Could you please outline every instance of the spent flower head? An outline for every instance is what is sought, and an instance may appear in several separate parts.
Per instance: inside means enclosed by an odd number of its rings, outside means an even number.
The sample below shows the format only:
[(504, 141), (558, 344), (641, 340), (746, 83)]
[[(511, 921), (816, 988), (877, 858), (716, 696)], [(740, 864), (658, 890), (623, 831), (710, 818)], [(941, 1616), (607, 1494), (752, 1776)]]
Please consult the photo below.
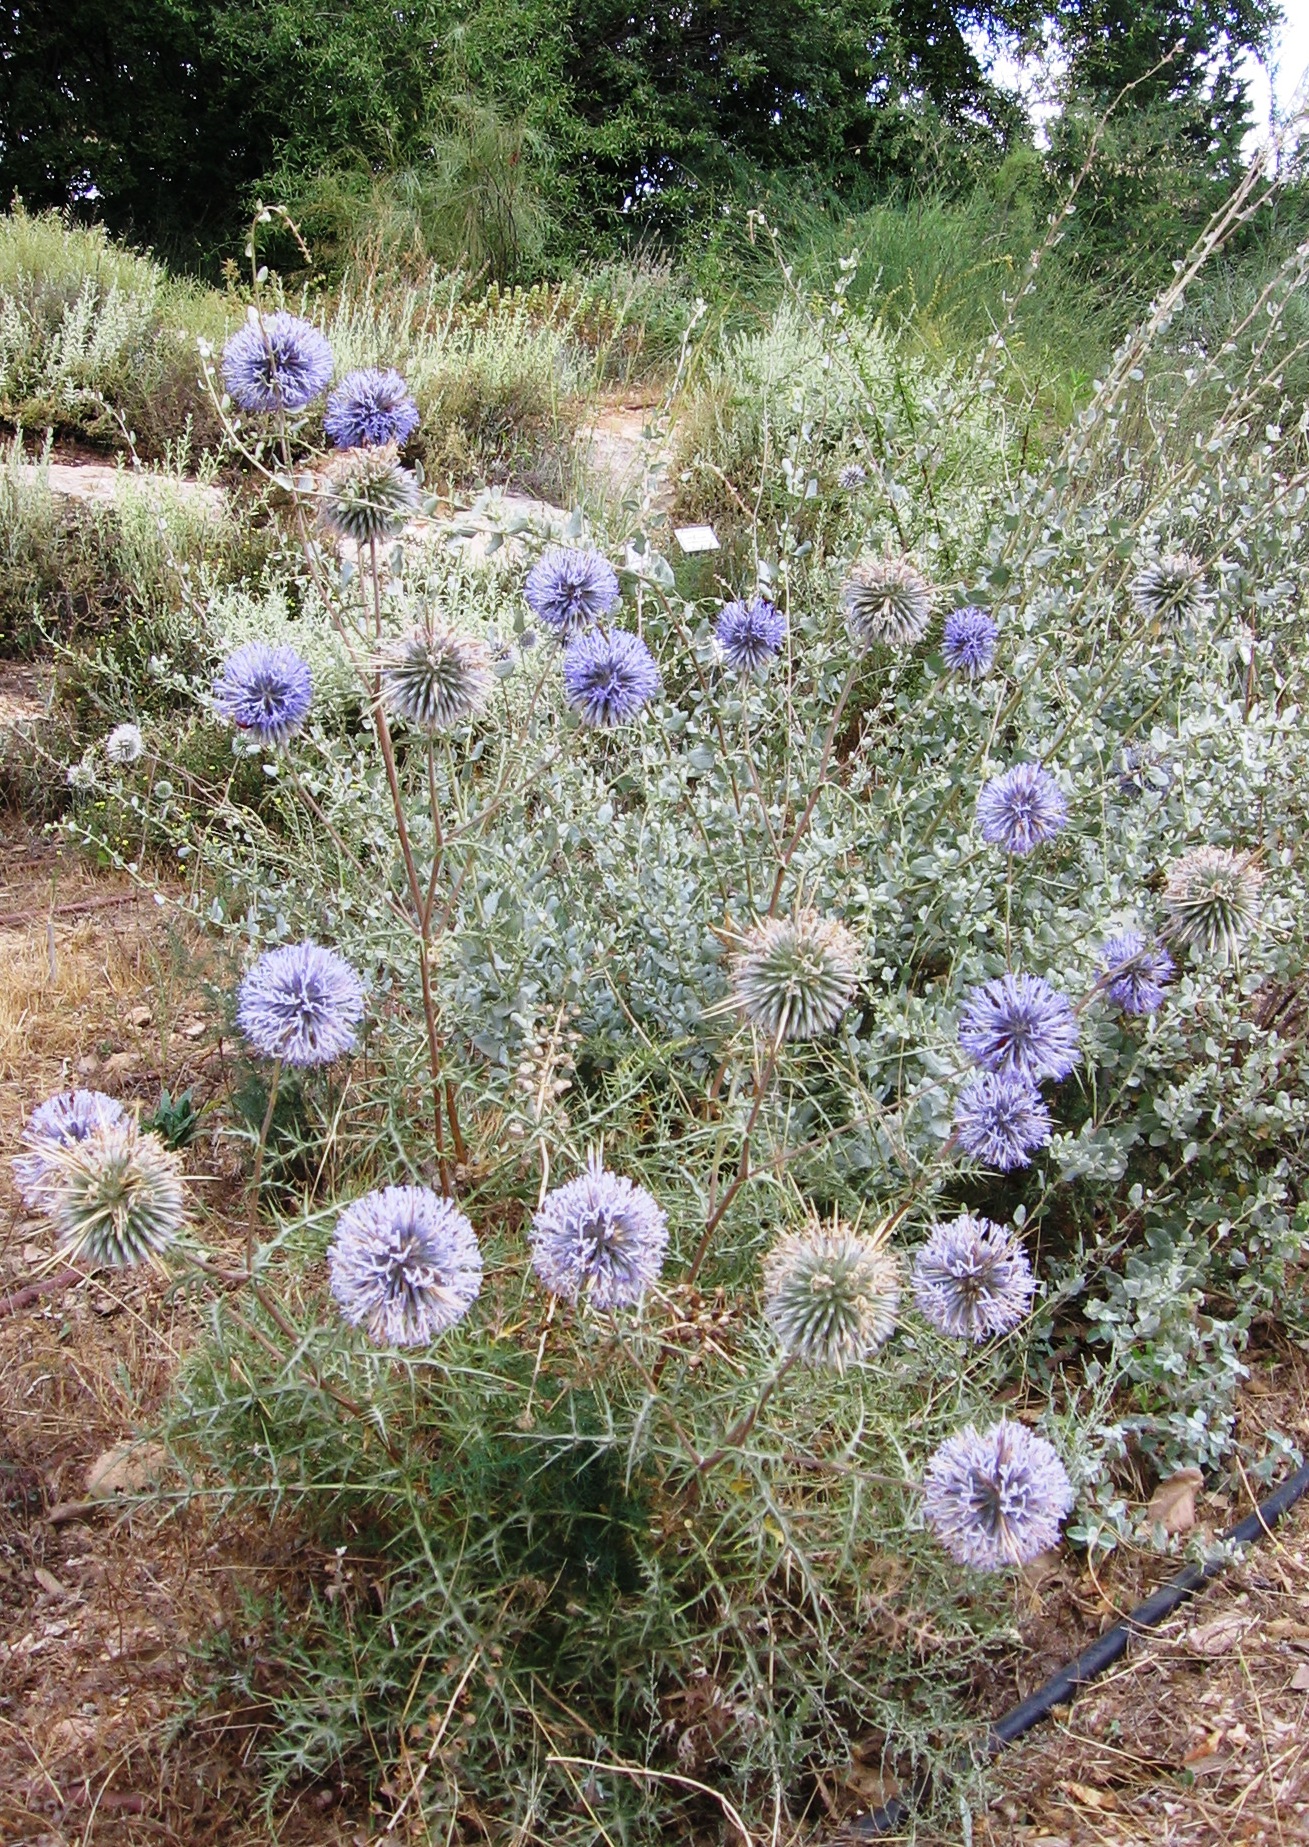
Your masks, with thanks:
[(180, 1158), (153, 1133), (142, 1132), (134, 1120), (125, 1118), (93, 1128), (87, 1136), (54, 1146), (48, 1154), (48, 1179), (43, 1185), (40, 1205), (53, 1226), (59, 1250), (75, 1261), (98, 1267), (120, 1267), (138, 1264), (165, 1248), (183, 1227), (187, 1214)]
[(1036, 1286), (1026, 1252), (1015, 1233), (985, 1218), (964, 1213), (949, 1221), (936, 1223), (914, 1260), (913, 1287), (916, 1304), (929, 1324), (950, 1337), (978, 1342), (1008, 1332), (1027, 1315)]
[(489, 649), (480, 639), (445, 629), (419, 629), (389, 644), (383, 652), (380, 666), (382, 693), (389, 712), (417, 729), (431, 733), (446, 731), (476, 715), (485, 704), (494, 683)]
[(942, 645), (942, 656), (947, 666), (953, 671), (974, 679), (984, 676), (993, 664), (998, 638), (998, 629), (991, 616), (979, 608), (970, 606), (955, 610), (946, 617)]
[(1109, 999), (1128, 1015), (1139, 1016), (1156, 1013), (1164, 998), (1164, 991), (1175, 975), (1175, 964), (1171, 955), (1157, 944), (1149, 943), (1140, 933), (1128, 930), (1107, 939), (1100, 948), (1101, 978)]
[(983, 1433), (970, 1424), (946, 1440), (933, 1456), (924, 1479), (924, 1514), (946, 1551), (960, 1563), (988, 1572), (1022, 1564), (1059, 1544), (1062, 1524), (1073, 1504), (1073, 1490), (1059, 1455), (1048, 1441), (1020, 1423), (1004, 1418)]
[(621, 594), (617, 575), (609, 561), (595, 551), (553, 546), (546, 549), (529, 572), (524, 585), (524, 597), (536, 618), (561, 640), (569, 639), (600, 622), (618, 604)]
[(362, 1196), (340, 1212), (328, 1256), (331, 1291), (348, 1326), (363, 1326), (374, 1344), (393, 1347), (427, 1345), (462, 1319), (480, 1292), (483, 1270), (481, 1252), (471, 1223), (452, 1203), (424, 1186), (388, 1186)]
[(338, 451), (323, 469), (319, 489), (319, 521), (325, 529), (360, 546), (397, 536), (420, 510), (420, 492), (414, 475), (401, 466), (394, 443), (373, 447), (359, 447)]
[(1264, 876), (1251, 855), (1237, 853), (1225, 847), (1204, 845), (1186, 854), (1169, 866), (1162, 900), (1167, 918), (1164, 934), (1198, 958), (1210, 958), (1223, 965), (1236, 959), (1258, 922)]
[(595, 728), (615, 728), (631, 720), (661, 691), (660, 671), (642, 638), (621, 629), (592, 629), (575, 635), (563, 651), (563, 678), (566, 701), (584, 725)]
[(970, 991), (958, 1031), (961, 1046), (971, 1059), (991, 1072), (1015, 1073), (1038, 1083), (1044, 1079), (1062, 1080), (1075, 1068), (1080, 1056), (1078, 1020), (1071, 1002), (1040, 976), (1007, 973)]
[(965, 1154), (985, 1165), (1006, 1171), (1029, 1165), (1032, 1150), (1047, 1145), (1053, 1132), (1050, 1114), (1038, 1088), (1028, 1079), (1018, 1074), (977, 1070), (965, 1077), (956, 1101), (953, 1132)]
[(213, 688), (213, 704), (217, 713), (267, 746), (278, 746), (299, 732), (311, 709), (313, 693), (312, 676), (309, 666), (291, 647), (254, 641), (242, 645), (225, 659)]
[(724, 660), (733, 671), (743, 675), (756, 673), (778, 654), (785, 640), (787, 629), (786, 616), (765, 597), (757, 595), (745, 601), (739, 600), (724, 605), (715, 622), (715, 635)]
[(982, 839), (1014, 855), (1024, 855), (1056, 836), (1067, 825), (1068, 803), (1054, 776), (1040, 765), (1024, 762), (985, 783), (979, 794), (976, 812)]
[(135, 763), (144, 755), (145, 746), (143, 734), (136, 724), (128, 722), (114, 727), (105, 739), (104, 750), (107, 760), (115, 766), (126, 767)]
[(860, 560), (850, 571), (841, 591), (848, 632), (857, 653), (865, 653), (877, 643), (900, 648), (913, 646), (923, 638), (931, 619), (933, 595), (929, 582), (909, 558), (891, 555), (872, 555)]
[(1156, 622), (1167, 620), (1187, 622), (1195, 619), (1207, 608), (1209, 601), (1205, 586), (1203, 562), (1185, 551), (1173, 550), (1151, 559), (1141, 567), (1130, 586), (1132, 599), (1138, 612)]
[(20, 1135), (22, 1151), (13, 1162), (16, 1189), (26, 1204), (34, 1210), (42, 1208), (50, 1178), (50, 1157), (56, 1149), (84, 1140), (96, 1129), (125, 1120), (126, 1112), (120, 1102), (101, 1091), (78, 1089), (53, 1095), (34, 1110)]
[(260, 956), (241, 982), (236, 1011), (237, 1024), (256, 1051), (298, 1068), (330, 1063), (354, 1048), (356, 1027), (364, 1011), (364, 994), (359, 978), (348, 962), (334, 951), (307, 941), (274, 949)]
[(335, 447), (342, 449), (393, 444), (401, 448), (419, 425), (419, 411), (399, 373), (392, 369), (368, 368), (348, 373), (329, 397), (323, 428)]
[(247, 321), (225, 344), (222, 362), (224, 385), (235, 403), (249, 412), (300, 411), (319, 396), (329, 383), (335, 362), (329, 342), (311, 322), (283, 311), (261, 316), (253, 311)]
[(853, 994), (858, 980), (859, 954), (856, 941), (846, 926), (808, 909), (799, 909), (790, 917), (764, 918), (740, 935), (731, 974), (733, 1003), (748, 1020), (773, 1041), (811, 1040), (835, 1029)]
[(586, 1298), (597, 1310), (633, 1306), (658, 1281), (668, 1245), (667, 1216), (650, 1193), (627, 1178), (605, 1170), (599, 1153), (593, 1153), (583, 1174), (548, 1193), (532, 1221), (531, 1242), (533, 1264), (546, 1289), (575, 1303)]
[(900, 1265), (882, 1237), (865, 1235), (835, 1219), (828, 1226), (816, 1221), (802, 1231), (786, 1234), (774, 1245), (764, 1265), (765, 1312), (786, 1353), (811, 1366), (843, 1374), (847, 1366), (868, 1359), (895, 1330), (900, 1297)]

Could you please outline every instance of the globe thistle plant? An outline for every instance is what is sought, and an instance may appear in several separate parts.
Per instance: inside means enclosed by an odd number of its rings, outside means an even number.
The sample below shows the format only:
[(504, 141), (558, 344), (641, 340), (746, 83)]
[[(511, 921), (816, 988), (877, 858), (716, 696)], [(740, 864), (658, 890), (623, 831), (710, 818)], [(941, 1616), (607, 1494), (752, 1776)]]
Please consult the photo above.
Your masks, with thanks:
[(1220, 846), (1202, 846), (1181, 857), (1169, 867), (1162, 900), (1168, 918), (1164, 934), (1198, 959), (1210, 958), (1222, 965), (1236, 959), (1258, 921), (1260, 897), (1265, 876), (1251, 857)]
[(576, 634), (566, 647), (563, 659), (563, 678), (566, 701), (584, 725), (595, 728), (614, 728), (631, 720), (660, 692), (661, 682), (658, 668), (645, 642), (628, 631), (595, 629)]
[(950, 1221), (935, 1223), (927, 1241), (915, 1257), (912, 1277), (915, 1302), (927, 1323), (950, 1337), (977, 1342), (1008, 1332), (1026, 1316), (1036, 1286), (1026, 1252), (1015, 1233), (984, 1218), (964, 1213)]
[(842, 923), (824, 918), (812, 910), (802, 909), (790, 917), (761, 919), (740, 937), (731, 975), (733, 1003), (748, 1020), (774, 1042), (812, 1040), (835, 1029), (853, 994), (858, 979), (859, 953), (855, 939)]
[(166, 1248), (185, 1224), (186, 1206), (180, 1157), (168, 1149), (154, 1133), (143, 1133), (132, 1119), (125, 1118), (93, 1128), (88, 1135), (53, 1147), (48, 1156), (48, 1182), (43, 1186), (41, 1205), (53, 1227), (59, 1249), (74, 1261), (96, 1267), (122, 1267), (138, 1264)]
[(340, 449), (394, 445), (401, 448), (417, 428), (421, 415), (398, 371), (371, 368), (350, 372), (330, 395), (324, 418), (324, 431), (334, 446)]
[(900, 1297), (900, 1272), (896, 1257), (879, 1237), (863, 1235), (836, 1219), (828, 1227), (816, 1222), (803, 1231), (784, 1235), (771, 1250), (765, 1265), (765, 1313), (787, 1354), (810, 1366), (843, 1374), (847, 1366), (866, 1360), (885, 1343), (895, 1329)]
[(1075, 1067), (1079, 1058), (1079, 1033), (1077, 1017), (1070, 1001), (1039, 976), (1008, 973), (969, 992), (959, 1031), (960, 1044), (967, 1055), (988, 1071), (1021, 1075), (1035, 1084), (1045, 1079), (1063, 1080)]
[(111, 730), (104, 742), (104, 750), (107, 761), (118, 767), (128, 767), (140, 760), (145, 750), (144, 737), (139, 727), (132, 723), (123, 723)]
[(420, 494), (415, 476), (400, 465), (395, 444), (339, 450), (324, 468), (319, 485), (319, 521), (327, 531), (361, 546), (397, 536), (420, 510)]
[(427, 1345), (464, 1318), (480, 1291), (483, 1271), (481, 1252), (471, 1222), (448, 1200), (421, 1186), (390, 1186), (364, 1195), (340, 1212), (328, 1258), (331, 1291), (348, 1326), (363, 1326), (374, 1344), (391, 1347)]
[(984, 784), (977, 801), (978, 826), (984, 840), (1011, 854), (1022, 856), (1055, 837), (1067, 825), (1068, 803), (1054, 776), (1035, 763), (1021, 763)]
[(838, 470), (837, 483), (843, 492), (856, 492), (867, 483), (867, 471), (860, 463), (852, 462), (844, 465)]
[(448, 630), (421, 629), (403, 637), (388, 646), (382, 655), (380, 671), (383, 697), (390, 713), (417, 729), (429, 733), (447, 731), (476, 715), (486, 703), (493, 681), (489, 650), (480, 640)]
[(228, 340), (223, 352), (222, 369), (225, 387), (236, 405), (249, 412), (301, 411), (325, 390), (335, 365), (330, 343), (311, 322), (283, 311), (262, 317), (252, 310), (246, 324)]
[(971, 679), (983, 677), (993, 665), (999, 630), (990, 615), (977, 607), (966, 607), (950, 612), (945, 621), (942, 649), (942, 656), (948, 668)]
[(1194, 620), (1207, 608), (1209, 600), (1205, 589), (1203, 563), (1185, 551), (1175, 550), (1160, 555), (1143, 565), (1129, 587), (1137, 611), (1154, 622), (1172, 621), (1187, 622)]
[(85, 1140), (94, 1130), (124, 1121), (126, 1113), (122, 1104), (101, 1091), (79, 1089), (54, 1095), (36, 1108), (25, 1126), (20, 1139), (23, 1151), (12, 1161), (16, 1189), (29, 1208), (40, 1210), (49, 1189), (52, 1156), (57, 1149)]
[(1101, 980), (1109, 999), (1125, 1013), (1134, 1016), (1150, 1015), (1158, 1010), (1164, 998), (1164, 990), (1174, 977), (1175, 964), (1170, 954), (1157, 944), (1149, 944), (1139, 932), (1125, 931), (1106, 940), (1101, 949)]
[(1026, 1563), (1059, 1543), (1063, 1521), (1073, 1505), (1073, 1489), (1059, 1456), (1049, 1442), (1020, 1423), (1004, 1418), (983, 1433), (970, 1424), (946, 1440), (933, 1456), (924, 1478), (924, 1514), (942, 1545), (954, 1560), (982, 1571), (996, 1571)]
[(225, 660), (213, 688), (214, 711), (267, 747), (284, 744), (301, 729), (312, 705), (313, 685), (309, 666), (291, 647), (254, 642), (241, 645)]
[(237, 1024), (256, 1052), (300, 1068), (330, 1063), (354, 1048), (355, 1028), (364, 1011), (364, 993), (356, 972), (338, 953), (308, 941), (267, 951), (255, 962), (240, 985), (236, 1013)]
[(888, 555), (863, 558), (852, 569), (840, 591), (849, 634), (856, 651), (861, 655), (877, 644), (900, 648), (911, 647), (923, 639), (931, 619), (933, 592), (927, 580), (909, 558)]
[(1022, 1075), (979, 1070), (969, 1074), (960, 1088), (954, 1115), (954, 1134), (964, 1153), (981, 1163), (1007, 1172), (1030, 1164), (1030, 1152), (1049, 1143), (1052, 1130), (1051, 1117), (1038, 1088)]
[(607, 1172), (598, 1153), (593, 1153), (583, 1174), (548, 1193), (535, 1215), (530, 1233), (534, 1268), (546, 1289), (574, 1303), (587, 1299), (598, 1310), (634, 1306), (659, 1279), (668, 1244), (666, 1215), (651, 1194), (627, 1178)]
[(715, 623), (715, 635), (725, 663), (738, 674), (745, 675), (756, 673), (778, 654), (785, 640), (787, 628), (786, 616), (764, 597), (755, 596), (746, 601), (732, 601), (723, 607)]
[(534, 616), (560, 640), (566, 640), (595, 625), (611, 612), (621, 599), (618, 576), (608, 561), (595, 551), (554, 546), (546, 549), (527, 575), (523, 595)]

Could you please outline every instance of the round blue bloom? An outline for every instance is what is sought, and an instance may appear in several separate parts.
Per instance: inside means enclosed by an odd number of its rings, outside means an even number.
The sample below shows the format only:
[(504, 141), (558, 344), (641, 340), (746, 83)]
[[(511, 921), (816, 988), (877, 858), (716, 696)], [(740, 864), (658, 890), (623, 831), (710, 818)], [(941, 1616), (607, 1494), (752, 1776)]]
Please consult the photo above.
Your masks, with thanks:
[(126, 1113), (122, 1104), (103, 1092), (79, 1089), (54, 1095), (36, 1108), (22, 1132), (21, 1140), (24, 1150), (13, 1162), (16, 1189), (29, 1207), (40, 1210), (48, 1196), (52, 1172), (51, 1156), (55, 1150), (87, 1139), (95, 1130), (125, 1121)]
[(583, 632), (608, 614), (621, 599), (617, 573), (599, 553), (555, 546), (547, 549), (530, 570), (524, 586), (524, 597), (535, 617), (562, 640)]
[(308, 665), (291, 647), (252, 642), (241, 645), (225, 660), (213, 689), (214, 706), (218, 714), (267, 745), (280, 745), (300, 730), (312, 704), (312, 676)]
[(1063, 1521), (1073, 1505), (1073, 1490), (1061, 1460), (1051, 1443), (1019, 1422), (1003, 1419), (982, 1434), (971, 1424), (947, 1439), (934, 1454), (924, 1478), (924, 1514), (946, 1551), (959, 1562), (987, 1572), (1021, 1564), (1058, 1545)]
[(1068, 819), (1067, 801), (1053, 775), (1035, 763), (1021, 763), (985, 784), (978, 797), (977, 816), (982, 839), (1014, 855), (1024, 855), (1061, 832)]
[(354, 969), (337, 953), (309, 941), (268, 951), (257, 960), (241, 983), (236, 1012), (237, 1025), (258, 1052), (298, 1068), (330, 1063), (354, 1047), (355, 1028), (364, 1011), (364, 992)]
[(787, 626), (785, 615), (764, 597), (756, 595), (747, 601), (734, 601), (725, 605), (716, 620), (715, 633), (726, 663), (739, 674), (750, 674), (761, 668), (780, 651), (785, 639)]
[(533, 1219), (531, 1242), (534, 1267), (548, 1290), (575, 1302), (586, 1295), (599, 1310), (634, 1305), (659, 1278), (668, 1243), (666, 1216), (653, 1197), (630, 1180), (604, 1170), (599, 1154), (592, 1154), (585, 1173), (549, 1193)]
[(951, 1337), (979, 1342), (1012, 1329), (1028, 1312), (1035, 1285), (1026, 1251), (1014, 1233), (990, 1220), (964, 1213), (950, 1221), (934, 1224), (926, 1244), (919, 1250), (912, 1269), (915, 1301), (926, 1321)]
[(1016, 1074), (977, 1070), (964, 1079), (955, 1105), (954, 1132), (964, 1152), (983, 1164), (1007, 1171), (1030, 1164), (1030, 1152), (1049, 1143), (1052, 1128), (1051, 1117), (1039, 1090), (1028, 1079)]
[(970, 991), (958, 1034), (962, 1048), (977, 1063), (993, 1073), (1014, 1073), (1037, 1083), (1046, 1078), (1061, 1080), (1072, 1071), (1079, 1059), (1079, 1033), (1077, 1017), (1070, 1001), (1039, 976), (1007, 974)]
[(998, 636), (998, 629), (992, 618), (982, 609), (970, 606), (953, 611), (945, 620), (942, 652), (946, 665), (952, 670), (973, 678), (979, 678), (987, 672), (993, 663)]
[(324, 417), (324, 431), (335, 446), (343, 449), (394, 444), (401, 448), (418, 426), (420, 413), (398, 372), (370, 368), (349, 373), (331, 394)]
[(236, 404), (249, 412), (297, 411), (304, 408), (325, 390), (334, 368), (334, 357), (327, 339), (311, 322), (282, 311), (250, 320), (228, 340), (223, 353), (222, 367), (225, 387)]
[(1148, 944), (1143, 936), (1134, 931), (1125, 931), (1103, 942), (1101, 950), (1102, 979), (1109, 997), (1124, 1013), (1135, 1016), (1152, 1014), (1162, 1005), (1165, 988), (1174, 978), (1175, 964), (1170, 954), (1157, 944)]
[(348, 1326), (364, 1326), (375, 1344), (393, 1347), (427, 1345), (463, 1318), (480, 1291), (483, 1271), (481, 1252), (471, 1223), (450, 1201), (421, 1186), (391, 1186), (366, 1194), (341, 1212), (328, 1256), (331, 1291)]
[(566, 700), (584, 724), (595, 727), (615, 727), (633, 718), (660, 690), (660, 673), (648, 648), (640, 638), (624, 630), (591, 630), (575, 636), (566, 647), (562, 668)]

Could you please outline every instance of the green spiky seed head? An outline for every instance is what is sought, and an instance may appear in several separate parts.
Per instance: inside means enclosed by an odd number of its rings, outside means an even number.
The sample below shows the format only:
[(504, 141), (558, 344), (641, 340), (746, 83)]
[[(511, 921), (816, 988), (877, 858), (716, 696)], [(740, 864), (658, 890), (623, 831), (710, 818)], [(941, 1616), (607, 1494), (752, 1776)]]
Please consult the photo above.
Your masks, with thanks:
[(1168, 620), (1183, 622), (1192, 620), (1206, 608), (1209, 600), (1204, 585), (1204, 567), (1201, 561), (1185, 551), (1175, 550), (1156, 556), (1142, 566), (1130, 586), (1132, 599), (1139, 613), (1156, 622)]
[(743, 935), (731, 974), (735, 1003), (748, 1020), (773, 1040), (810, 1040), (833, 1030), (847, 1007), (858, 978), (859, 955), (856, 941), (843, 924), (803, 909), (791, 917), (762, 919)]
[(396, 536), (420, 509), (419, 491), (414, 476), (400, 465), (394, 443), (376, 447), (348, 449), (334, 456), (323, 471), (320, 487), (319, 518), (324, 528), (359, 545)]
[(139, 1264), (168, 1246), (186, 1222), (186, 1203), (179, 1156), (165, 1147), (157, 1135), (144, 1132), (130, 1119), (99, 1127), (84, 1139), (50, 1151), (50, 1183), (45, 1211), (53, 1227), (60, 1251), (75, 1261), (95, 1267), (124, 1267)]
[(381, 656), (381, 679), (384, 698), (392, 715), (425, 732), (446, 731), (476, 714), (485, 703), (493, 683), (489, 651), (479, 639), (446, 630), (418, 630), (392, 643)]
[(812, 1367), (843, 1373), (847, 1366), (863, 1361), (885, 1343), (895, 1329), (900, 1297), (899, 1262), (879, 1234), (863, 1235), (835, 1219), (827, 1227), (815, 1221), (803, 1231), (783, 1236), (768, 1256), (765, 1267), (765, 1311), (786, 1352)]
[(1163, 934), (1199, 959), (1212, 959), (1223, 965), (1235, 960), (1258, 922), (1263, 875), (1251, 857), (1220, 846), (1202, 846), (1183, 856), (1169, 868), (1162, 901), (1169, 918)]
[(915, 646), (925, 635), (932, 615), (933, 594), (930, 584), (911, 559), (899, 555), (872, 556), (860, 560), (851, 570), (840, 592), (849, 634), (857, 653), (865, 653), (876, 644), (902, 648)]

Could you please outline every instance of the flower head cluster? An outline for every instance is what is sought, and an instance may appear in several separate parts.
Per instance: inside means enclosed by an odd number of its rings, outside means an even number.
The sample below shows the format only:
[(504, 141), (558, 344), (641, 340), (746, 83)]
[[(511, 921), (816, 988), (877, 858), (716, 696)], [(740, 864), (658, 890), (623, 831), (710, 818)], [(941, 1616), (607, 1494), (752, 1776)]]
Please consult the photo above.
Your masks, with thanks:
[(1003, 1419), (983, 1433), (970, 1425), (948, 1438), (933, 1456), (924, 1479), (924, 1513), (946, 1551), (959, 1562), (986, 1572), (1024, 1563), (1058, 1544), (1063, 1523), (1073, 1503), (1073, 1490), (1059, 1456), (1049, 1441), (1014, 1421)]
[(104, 750), (107, 760), (115, 766), (126, 767), (136, 763), (145, 752), (144, 737), (139, 727), (132, 723), (124, 723), (113, 728), (105, 740)]
[(610, 563), (597, 552), (556, 546), (546, 549), (528, 574), (523, 594), (534, 616), (560, 639), (568, 639), (584, 631), (607, 616), (621, 599), (618, 578)]
[(1182, 622), (1193, 620), (1206, 608), (1209, 600), (1205, 588), (1203, 563), (1187, 552), (1177, 550), (1162, 554), (1142, 566), (1130, 587), (1133, 602), (1140, 613), (1153, 621), (1172, 619)]
[(309, 665), (290, 647), (251, 641), (237, 648), (224, 662), (213, 688), (213, 705), (219, 715), (255, 737), (260, 743), (274, 747), (287, 741), (300, 730), (310, 710), (314, 693)]
[(883, 1345), (895, 1329), (900, 1297), (900, 1278), (898, 1261), (882, 1240), (861, 1234), (834, 1219), (830, 1227), (815, 1223), (804, 1231), (783, 1236), (771, 1250), (765, 1266), (765, 1312), (787, 1353), (814, 1367), (843, 1373), (848, 1365), (863, 1361)]
[(1018, 1074), (1037, 1084), (1044, 1079), (1062, 1080), (1073, 1070), (1079, 1059), (1079, 1034), (1077, 1018), (1070, 1001), (1041, 977), (1008, 973), (969, 992), (958, 1035), (963, 1049), (977, 1064), (992, 1072)]
[(341, 1211), (328, 1255), (331, 1291), (348, 1326), (363, 1326), (374, 1344), (393, 1347), (427, 1345), (462, 1319), (480, 1292), (483, 1270), (481, 1253), (471, 1222), (448, 1200), (420, 1186), (389, 1186), (364, 1195)]
[(1101, 949), (1102, 980), (1109, 998), (1126, 1014), (1136, 1016), (1152, 1014), (1162, 1005), (1165, 989), (1175, 975), (1175, 965), (1172, 956), (1158, 944), (1149, 944), (1143, 936), (1133, 931), (1125, 931), (1106, 940)]
[(598, 1154), (593, 1154), (584, 1173), (549, 1193), (534, 1217), (531, 1233), (532, 1262), (543, 1284), (553, 1293), (575, 1302), (585, 1297), (599, 1310), (635, 1305), (660, 1276), (668, 1241), (666, 1215), (653, 1197), (629, 1179), (606, 1171)]
[(1014, 855), (1024, 855), (1056, 836), (1068, 822), (1068, 802), (1053, 775), (1035, 763), (1021, 763), (984, 784), (977, 801), (978, 826), (984, 840)]
[(419, 425), (419, 411), (398, 372), (370, 368), (349, 373), (331, 394), (324, 417), (324, 430), (335, 447), (343, 449), (395, 445), (401, 448)]
[(319, 521), (327, 531), (361, 545), (397, 536), (420, 509), (419, 487), (412, 473), (401, 466), (394, 443), (373, 447), (359, 447), (339, 451), (328, 463), (321, 478), (319, 494)]
[(959, 1090), (954, 1117), (954, 1132), (964, 1152), (983, 1164), (1007, 1171), (1030, 1164), (1030, 1152), (1049, 1143), (1052, 1129), (1051, 1117), (1039, 1090), (1028, 1078), (1015, 1074), (980, 1070), (970, 1073)]
[(743, 675), (754, 673), (766, 665), (780, 650), (784, 642), (787, 628), (786, 617), (766, 598), (757, 595), (746, 601), (734, 601), (723, 606), (715, 624), (715, 634), (725, 662), (736, 672)]
[(283, 311), (264, 317), (252, 312), (245, 325), (226, 342), (222, 365), (225, 387), (237, 406), (249, 412), (300, 411), (321, 394), (330, 380), (335, 361), (328, 341), (311, 322)]
[(54, 1146), (48, 1156), (48, 1179), (42, 1188), (41, 1207), (52, 1224), (60, 1250), (75, 1260), (95, 1266), (127, 1266), (139, 1263), (166, 1247), (182, 1228), (186, 1215), (180, 1156), (166, 1148), (155, 1134), (142, 1132), (133, 1119), (125, 1118), (93, 1128), (87, 1136)]
[(930, 584), (909, 558), (888, 555), (867, 557), (854, 566), (840, 591), (851, 641), (858, 652), (863, 654), (876, 644), (910, 648), (921, 640), (931, 620), (933, 593)]
[(330, 1063), (354, 1048), (356, 1026), (364, 1011), (364, 992), (354, 969), (338, 953), (308, 941), (276, 948), (259, 957), (241, 982), (236, 1012), (237, 1024), (256, 1051), (298, 1068)]
[(585, 725), (596, 728), (614, 728), (630, 720), (659, 693), (661, 682), (658, 668), (644, 640), (628, 631), (591, 629), (577, 634), (568, 642), (563, 659), (563, 679), (567, 703)]
[(945, 620), (942, 648), (943, 658), (948, 668), (969, 678), (980, 678), (988, 672), (994, 660), (999, 631), (991, 616), (979, 608), (970, 606), (952, 611)]
[(748, 1020), (774, 1041), (810, 1040), (833, 1030), (847, 1007), (858, 980), (859, 953), (855, 940), (845, 925), (803, 908), (788, 918), (764, 918), (743, 934), (732, 970), (733, 1000)]
[(1162, 900), (1168, 917), (1165, 935), (1197, 956), (1212, 957), (1223, 965), (1237, 957), (1258, 921), (1263, 874), (1250, 855), (1240, 855), (1222, 846), (1201, 846), (1179, 859), (1169, 868)]
[(914, 1297), (920, 1311), (931, 1326), (952, 1337), (977, 1342), (1010, 1331), (1028, 1312), (1035, 1284), (1027, 1254), (1015, 1234), (985, 1218), (963, 1214), (950, 1221), (935, 1224), (925, 1245), (918, 1251), (913, 1268)]
[(867, 483), (867, 471), (861, 464), (854, 462), (843, 465), (838, 471), (837, 480), (838, 485), (844, 492), (855, 492)]
[(389, 711), (417, 729), (431, 733), (449, 730), (475, 715), (486, 702), (493, 682), (489, 651), (481, 640), (452, 631), (419, 629), (391, 644), (383, 653), (380, 672), (383, 695)]
[(42, 1208), (50, 1183), (50, 1160), (54, 1150), (86, 1139), (94, 1130), (125, 1120), (123, 1105), (103, 1092), (81, 1089), (55, 1095), (36, 1107), (20, 1136), (23, 1151), (13, 1161), (16, 1188), (25, 1203), (34, 1210)]

